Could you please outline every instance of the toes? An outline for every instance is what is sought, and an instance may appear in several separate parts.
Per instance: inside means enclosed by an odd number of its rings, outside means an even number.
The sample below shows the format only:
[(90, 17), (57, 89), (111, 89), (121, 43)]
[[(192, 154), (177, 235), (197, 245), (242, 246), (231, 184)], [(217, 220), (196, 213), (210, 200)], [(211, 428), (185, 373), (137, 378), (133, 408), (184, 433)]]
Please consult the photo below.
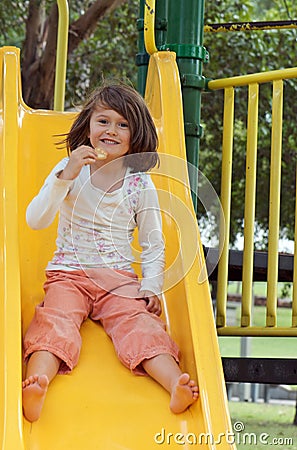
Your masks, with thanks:
[[(33, 384), (38, 382), (39, 380), (39, 376), (37, 375), (34, 375), (30, 376), (22, 382), (22, 387), (25, 388)], [(46, 378), (47, 380), (47, 377)]]
[(46, 375), (43, 375), (38, 378), (38, 382), (41, 388), (43, 389), (47, 388), (47, 387), (49, 383), (49, 381)]
[(179, 384), (180, 386), (184, 386), (186, 385), (192, 390), (193, 394), (196, 393), (198, 394), (199, 390), (199, 389), (195, 381), (191, 379), (188, 373), (184, 373), (180, 376), (179, 380)]
[(189, 383), (190, 379), (190, 378), (189, 374), (185, 373), (183, 373), (179, 378), (179, 384), (181, 385), (185, 385)]
[(38, 375), (32, 375), (31, 377), (30, 375), (28, 379), (29, 383), (30, 384), (31, 384), (35, 383), (38, 379)]
[(32, 381), (30, 381), (30, 378), (26, 378), (28, 379), (25, 379), (22, 383), (23, 388), (28, 387), (31, 383), (32, 385)]

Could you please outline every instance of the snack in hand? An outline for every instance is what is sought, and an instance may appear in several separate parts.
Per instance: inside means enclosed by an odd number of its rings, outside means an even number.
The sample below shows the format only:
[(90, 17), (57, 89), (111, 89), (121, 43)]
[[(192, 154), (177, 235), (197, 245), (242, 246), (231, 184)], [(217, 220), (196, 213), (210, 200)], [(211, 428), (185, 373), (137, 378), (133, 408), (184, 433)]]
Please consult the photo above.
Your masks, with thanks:
[(102, 160), (106, 159), (108, 154), (107, 153), (106, 151), (99, 147), (96, 147), (95, 150), (97, 154), (97, 158), (101, 160)]

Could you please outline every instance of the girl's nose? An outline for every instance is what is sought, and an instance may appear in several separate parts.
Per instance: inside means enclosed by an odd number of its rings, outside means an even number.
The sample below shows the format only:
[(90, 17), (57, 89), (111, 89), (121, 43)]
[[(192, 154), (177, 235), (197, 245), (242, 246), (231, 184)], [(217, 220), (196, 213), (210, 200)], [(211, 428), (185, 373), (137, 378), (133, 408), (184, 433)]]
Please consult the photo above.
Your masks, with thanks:
[(117, 133), (116, 129), (116, 125), (111, 123), (106, 131), (108, 134), (112, 135), (116, 135)]

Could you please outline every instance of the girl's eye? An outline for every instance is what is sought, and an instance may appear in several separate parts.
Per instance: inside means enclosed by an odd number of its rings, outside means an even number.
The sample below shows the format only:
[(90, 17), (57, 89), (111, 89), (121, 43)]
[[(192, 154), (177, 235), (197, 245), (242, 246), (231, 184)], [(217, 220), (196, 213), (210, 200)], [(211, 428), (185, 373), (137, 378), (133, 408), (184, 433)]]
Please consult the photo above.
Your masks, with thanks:
[(128, 123), (120, 123), (119, 126), (121, 128), (125, 128), (125, 129), (129, 127)]
[(101, 124), (106, 125), (107, 124), (107, 120), (105, 119), (100, 119), (97, 121)]

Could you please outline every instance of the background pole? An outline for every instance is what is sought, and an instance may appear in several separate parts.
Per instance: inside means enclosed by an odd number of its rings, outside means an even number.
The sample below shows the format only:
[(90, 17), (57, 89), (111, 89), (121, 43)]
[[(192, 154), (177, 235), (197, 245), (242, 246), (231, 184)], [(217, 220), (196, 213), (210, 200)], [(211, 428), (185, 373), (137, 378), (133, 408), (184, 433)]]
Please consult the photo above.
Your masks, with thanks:
[[(194, 206), (196, 211), (198, 202), (197, 198), (198, 184), (197, 170), (198, 168), (200, 139), (202, 135), (202, 128), (200, 124), (201, 108), (201, 92), (205, 87), (206, 83), (202, 73), (202, 66), (204, 62), (208, 62), (209, 56), (203, 45), (204, 19), (204, 0), (156, 0), (155, 40), (158, 50), (169, 50), (176, 53), (180, 75), (182, 92), (187, 155), (191, 188)], [(138, 21), (139, 39), (139, 52), (136, 58), (136, 62), (138, 66), (138, 90), (144, 96), (148, 61), (149, 57), (145, 50), (143, 33), (144, 23), (144, 8), (145, 0), (140, 0), (140, 17)]]
[[(137, 26), (139, 34), (138, 43), (138, 53), (136, 57), (136, 64), (138, 67), (138, 73), (137, 88), (140, 93), (144, 96), (145, 90), (147, 71), (149, 59), (149, 56), (146, 51), (144, 41), (144, 8), (145, 0), (140, 0), (139, 18), (137, 22)], [(168, 7), (168, 0), (157, 0), (156, 2), (155, 39), (156, 45), (158, 49), (165, 44), (166, 40), (167, 23)]]
[(194, 166), (194, 170), (189, 170), (193, 201), (195, 209), (197, 210), (197, 195), (198, 185), (197, 172), (199, 155), (200, 139), (202, 136), (202, 128), (200, 124), (201, 110), (201, 92), (205, 87), (205, 80), (202, 74), (202, 67), (204, 62), (208, 62), (209, 56), (203, 45), (204, 17), (204, 0), (175, 0), (169, 2), (168, 17), (167, 43), (162, 48), (168, 48), (172, 51), (176, 52), (182, 88), (187, 156), (188, 162)]

